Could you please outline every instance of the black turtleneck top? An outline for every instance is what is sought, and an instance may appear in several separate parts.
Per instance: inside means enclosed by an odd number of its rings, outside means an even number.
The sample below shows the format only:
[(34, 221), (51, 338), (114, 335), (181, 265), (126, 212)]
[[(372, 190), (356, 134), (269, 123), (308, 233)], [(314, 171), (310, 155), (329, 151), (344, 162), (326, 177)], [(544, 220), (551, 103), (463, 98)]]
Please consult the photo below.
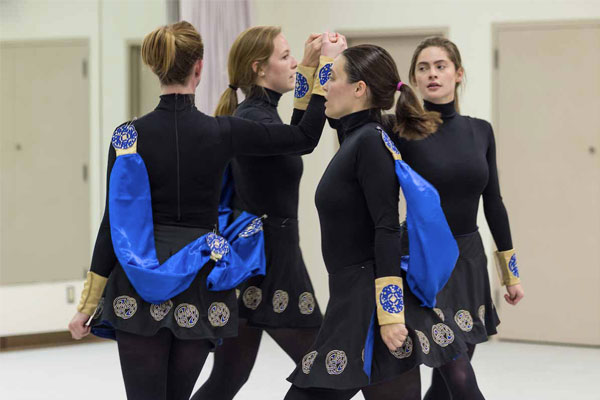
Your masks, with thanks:
[(513, 249), (507, 213), (501, 197), (496, 162), (496, 151), (492, 127), (487, 121), (460, 115), (455, 111), (454, 102), (440, 105), (425, 101), (426, 110), (441, 112), (443, 123), (436, 133), (423, 140), (411, 141), (400, 139), (399, 146), (403, 159), (407, 163), (438, 190), (441, 200), (441, 204), (449, 225), (454, 235), (461, 235), (471, 233), (477, 230), (477, 216), (480, 197), (483, 197), (483, 203), (486, 219), (499, 251)]
[(371, 117), (369, 110), (365, 110), (344, 117), (336, 122), (341, 143), (340, 147), (328, 166), (318, 186), (316, 193), (316, 202), (321, 228), (323, 257), (329, 273), (333, 273), (345, 267), (357, 265), (370, 260), (375, 260), (375, 273), (377, 277), (400, 275), (400, 260), (401, 254), (398, 206), (399, 200), (399, 186), (395, 171), (394, 160), (383, 142), (380, 134), (376, 129), (378, 125)]
[[(297, 218), (299, 197), (299, 187), (303, 169), (303, 164), (300, 155), (312, 152), (312, 148), (298, 154), (266, 156), (261, 157), (253, 156), (238, 156), (231, 162), (231, 169), (236, 192), (235, 205), (256, 215), (265, 215), (283, 218)], [(265, 88), (263, 92), (260, 88), (240, 104), (234, 115), (238, 117), (265, 123), (283, 123), (277, 112), (277, 107), (282, 94)], [(304, 112), (295, 108), (291, 124), (296, 125)]]
[[(314, 149), (320, 138), (325, 121), (324, 110), (324, 97), (313, 95), (308, 108), (297, 126), (278, 124), (264, 124), (233, 117), (211, 117), (196, 109), (192, 95), (171, 94), (162, 96), (156, 109), (133, 122), (138, 134), (137, 151), (144, 160), (148, 173), (151, 191), (154, 224), (207, 228), (212, 229), (217, 223), (219, 198), (224, 170), (233, 157), (241, 155), (267, 155), (295, 153)], [(108, 188), (104, 215), (99, 230), (92, 259), (91, 271), (107, 277), (117, 261), (112, 245), (108, 209)], [(115, 149), (109, 147), (107, 187), (110, 184), (110, 174), (116, 158)]]

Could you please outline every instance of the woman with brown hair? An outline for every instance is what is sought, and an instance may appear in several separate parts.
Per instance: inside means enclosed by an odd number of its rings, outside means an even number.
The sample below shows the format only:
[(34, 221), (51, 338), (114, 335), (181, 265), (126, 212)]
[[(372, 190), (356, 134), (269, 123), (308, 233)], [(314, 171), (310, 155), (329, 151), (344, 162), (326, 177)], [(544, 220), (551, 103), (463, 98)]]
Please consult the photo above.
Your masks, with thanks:
[[(437, 316), (431, 308), (421, 307), (422, 299), (417, 297), (401, 265), (401, 243), (398, 207), (399, 185), (395, 170), (398, 155), (393, 143), (401, 137), (411, 140), (423, 139), (434, 132), (441, 121), (436, 113), (424, 111), (411, 87), (401, 82), (395, 62), (387, 51), (375, 45), (361, 45), (349, 48), (334, 60), (330, 81), (326, 85), (326, 116), (338, 120), (338, 132), (341, 142), (340, 148), (328, 166), (318, 186), (315, 199), (321, 225), (323, 257), (329, 274), (330, 298), (322, 326), (317, 339), (289, 378), (293, 385), (286, 396), (287, 400), (312, 399), (350, 399), (361, 389), (366, 399), (420, 399), (420, 384), (419, 365), (441, 366), (466, 350), (453, 341), (453, 333)], [(393, 127), (384, 132), (382, 111), (394, 108)], [(399, 98), (395, 103), (395, 95), (399, 91)]]
[[(229, 117), (211, 117), (194, 108), (194, 93), (200, 81), (203, 63), (203, 44), (200, 36), (190, 23), (180, 22), (172, 25), (160, 27), (146, 36), (142, 46), (142, 59), (160, 79), (162, 96), (156, 109), (138, 119), (119, 126), (113, 136), (108, 159), (107, 204), (96, 242), (91, 265), (78, 309), (69, 326), (73, 338), (79, 339), (90, 333), (89, 319), (92, 329), (112, 330), (115, 335), (128, 399), (161, 400), (188, 399), (209, 351), (222, 339), (237, 335), (237, 303), (234, 290), (208, 291), (207, 281), (214, 267), (231, 252), (226, 242), (215, 233), (223, 172), (233, 157), (246, 154), (275, 155), (308, 151), (317, 145), (324, 123), (323, 96), (313, 95), (302, 119), (297, 126), (265, 124)], [(182, 249), (204, 237), (198, 244), (200, 250), (208, 248), (209, 260), (184, 284), (178, 281), (178, 275), (168, 276), (175, 286), (172, 296), (159, 303), (147, 301), (144, 284), (136, 283), (121, 259), (142, 265), (138, 270), (159, 278), (146, 281), (162, 287), (168, 282), (159, 279), (170, 271), (163, 268), (147, 269), (134, 251), (141, 245), (135, 241), (119, 242), (114, 237), (122, 233), (114, 228), (122, 222), (112, 205), (130, 204), (133, 211), (144, 199), (151, 203), (148, 221), (135, 221), (135, 225), (153, 223), (153, 230), (143, 233), (154, 240), (146, 245), (162, 267), (181, 254)], [(141, 183), (121, 167), (128, 158), (143, 164), (147, 190), (140, 198), (115, 198), (114, 194)], [(335, 56), (342, 50), (341, 45), (324, 40), (321, 52)], [(121, 172), (120, 180), (112, 182), (114, 170)], [(177, 270), (178, 265), (171, 262), (169, 266)]]
[(486, 342), (488, 336), (495, 334), (499, 321), (491, 296), (486, 257), (477, 226), (478, 203), (482, 197), (485, 216), (498, 249), (497, 256), (501, 282), (507, 288), (506, 301), (515, 306), (523, 297), (524, 293), (520, 283), (516, 257), (511, 238), (508, 216), (501, 197), (496, 162), (495, 142), (492, 127), (487, 121), (459, 115), (458, 90), (464, 78), (464, 70), (459, 50), (454, 43), (444, 37), (431, 37), (420, 43), (413, 55), (410, 68), (410, 80), (418, 89), (424, 101), (425, 110), (440, 112), (443, 122), (438, 130), (426, 140), (417, 142), (400, 140), (399, 148), (404, 160), (438, 190), (445, 215), (458, 244), (460, 255), (450, 279), (442, 291), (438, 294), (436, 311), (441, 319), (456, 332), (456, 341), (464, 343), (468, 350), (458, 358), (434, 370), (432, 384), (424, 399), (428, 400), (451, 399), (482, 399), (470, 361), (477, 343)]
[[(232, 206), (259, 216), (265, 215), (263, 222), (266, 258), (266, 276), (252, 278), (239, 287), (240, 296), (238, 301), (240, 324), (238, 336), (226, 339), (215, 351), (213, 370), (209, 378), (193, 397), (194, 400), (207, 399), (232, 399), (248, 379), (257, 355), (263, 331), (267, 332), (297, 364), (316, 338), (322, 317), (300, 249), (297, 220), (300, 182), (303, 168), (301, 155), (311, 153), (311, 149), (295, 154), (268, 156), (237, 156), (230, 164), (235, 193)], [(282, 124), (277, 108), (281, 95), (295, 89), (295, 105), (291, 125), (296, 125), (301, 119), (311, 94), (314, 75), (319, 63), (322, 35), (314, 33), (306, 40), (303, 60), (299, 65), (290, 52), (290, 48), (280, 28), (275, 26), (256, 26), (240, 34), (230, 49), (228, 65), (230, 86), (223, 93), (215, 115), (230, 115), (259, 122)], [(237, 88), (243, 92), (245, 100), (238, 105)], [(333, 34), (331, 40), (346, 40)]]

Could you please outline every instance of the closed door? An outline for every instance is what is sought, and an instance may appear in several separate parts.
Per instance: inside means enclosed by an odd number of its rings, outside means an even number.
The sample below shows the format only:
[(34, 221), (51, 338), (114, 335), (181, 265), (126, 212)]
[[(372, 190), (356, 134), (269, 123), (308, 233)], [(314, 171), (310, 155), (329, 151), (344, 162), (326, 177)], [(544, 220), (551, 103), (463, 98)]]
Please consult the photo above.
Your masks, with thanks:
[(158, 77), (153, 73), (151, 69), (142, 62), (141, 55), (141, 45), (131, 45), (129, 53), (130, 57), (130, 118), (138, 118), (154, 110), (159, 101), (160, 91), (160, 86)]
[(526, 294), (524, 301), (515, 308), (498, 301), (502, 322), (500, 332), (502, 338), (595, 345), (600, 345), (600, 205), (600, 76), (600, 23), (584, 24), (500, 26), (496, 28), (497, 66), (495, 70), (494, 109), (500, 182), (508, 212)]
[(87, 74), (88, 42), (49, 42), (0, 44), (0, 75), (1, 183), (0, 214), (1, 218), (0, 247), (0, 285), (80, 279), (89, 267), (90, 247), (90, 206), (88, 180), (89, 146), (89, 85)]

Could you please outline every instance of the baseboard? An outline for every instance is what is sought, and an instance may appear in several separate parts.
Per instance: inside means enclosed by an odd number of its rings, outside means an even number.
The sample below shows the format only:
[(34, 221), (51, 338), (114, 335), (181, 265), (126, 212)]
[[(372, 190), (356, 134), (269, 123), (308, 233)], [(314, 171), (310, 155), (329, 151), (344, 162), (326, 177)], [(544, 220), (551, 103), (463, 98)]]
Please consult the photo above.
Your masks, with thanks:
[(53, 332), (10, 336), (0, 337), (0, 352), (20, 350), (44, 348), (51, 347), (83, 344), (87, 343), (102, 342), (105, 340), (92, 335), (87, 336), (81, 340), (73, 340), (69, 331), (61, 331), (59, 332)]

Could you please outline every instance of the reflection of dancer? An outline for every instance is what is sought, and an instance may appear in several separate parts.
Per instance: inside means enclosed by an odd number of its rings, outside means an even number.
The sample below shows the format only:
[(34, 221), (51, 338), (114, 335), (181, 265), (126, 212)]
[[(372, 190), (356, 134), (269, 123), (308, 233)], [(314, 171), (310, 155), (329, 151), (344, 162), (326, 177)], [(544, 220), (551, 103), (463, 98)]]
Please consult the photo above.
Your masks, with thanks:
[(497, 170), (494, 137), (490, 124), (485, 121), (460, 115), (458, 111), (457, 89), (463, 78), (463, 71), (459, 49), (452, 42), (442, 37), (425, 39), (414, 52), (410, 69), (410, 81), (416, 85), (424, 100), (426, 110), (441, 112), (443, 123), (435, 134), (423, 141), (400, 141), (400, 151), (405, 161), (438, 189), (445, 215), (459, 246), (460, 256), (450, 280), (437, 297), (439, 317), (456, 332), (456, 340), (468, 344), (468, 353), (434, 371), (432, 384), (425, 399), (482, 399), (470, 362), (476, 344), (487, 340), (487, 336), (495, 334), (499, 321), (491, 298), (486, 258), (476, 223), (479, 200), (482, 196), (485, 215), (498, 249), (502, 284), (507, 286), (506, 302), (516, 305), (524, 295), (519, 281), (515, 253), (512, 247), (508, 218), (500, 193)]
[[(395, 108), (396, 126), (388, 133), (414, 139), (422, 138), (435, 131), (440, 121), (436, 114), (425, 112), (409, 86), (399, 84), (400, 78), (395, 63), (387, 51), (371, 44), (347, 48), (334, 62), (330, 80), (326, 86), (326, 116), (339, 120), (340, 149), (330, 163), (317, 188), (316, 202), (321, 224), (323, 254), (330, 278), (330, 299), (319, 336), (289, 379), (293, 384), (285, 399), (349, 399), (361, 389), (367, 399), (420, 399), (419, 365), (441, 366), (465, 350), (455, 342), (453, 331), (441, 321), (432, 309), (421, 306), (421, 302), (405, 282), (407, 275), (401, 268), (400, 228), (398, 210), (399, 186), (395, 171), (395, 162), (389, 151), (393, 148), (381, 130), (382, 110), (393, 108), (395, 93), (400, 90), (399, 99)], [(455, 246), (447, 226), (443, 220), (449, 238)]]
[[(237, 197), (232, 204), (256, 215), (268, 215), (264, 222), (265, 246), (267, 258), (267, 276), (251, 279), (239, 288), (239, 314), (241, 319), (238, 337), (226, 339), (215, 351), (215, 360), (211, 376), (192, 399), (232, 399), (247, 380), (253, 367), (264, 329), (295, 362), (299, 362), (315, 339), (322, 320), (322, 316), (314, 296), (313, 288), (300, 252), (297, 220), (299, 187), (303, 167), (300, 155), (311, 151), (296, 154), (265, 157), (239, 156), (230, 163)], [(239, 36), (230, 50), (228, 71), (231, 84), (222, 96), (216, 115), (230, 115), (267, 123), (282, 123), (277, 111), (278, 102), (282, 94), (293, 89), (296, 82), (296, 103), (291, 125), (299, 121), (311, 95), (314, 72), (318, 66), (322, 40), (321, 35), (311, 35), (306, 43), (304, 59), (300, 66), (291, 55), (288, 43), (278, 27), (261, 26), (248, 29)], [(247, 99), (238, 106), (236, 91), (239, 87), (244, 93)], [(330, 44), (323, 47), (323, 55), (333, 55)]]
[[(197, 274), (192, 283), (180, 288), (161, 304), (149, 304), (131, 284), (137, 284), (124, 271), (123, 261), (117, 262), (116, 254), (129, 251), (131, 256), (128, 261), (142, 265), (137, 269), (148, 275), (169, 273), (159, 267), (149, 272), (144, 267), (145, 259), (136, 258), (132, 251), (145, 243), (129, 242), (130, 246), (124, 249), (111, 242), (117, 232), (112, 229), (128, 216), (114, 215), (113, 194), (144, 183), (128, 176), (121, 166), (129, 153), (138, 153), (146, 164), (149, 191), (134, 201), (136, 205), (151, 200), (151, 213), (144, 216), (153, 220), (156, 249), (150, 252), (163, 266), (181, 254), (180, 249), (204, 235), (214, 238), (212, 232), (217, 224), (218, 202), (223, 171), (233, 156), (248, 154), (277, 154), (310, 150), (316, 146), (324, 124), (323, 97), (314, 95), (299, 126), (269, 125), (227, 117), (215, 118), (207, 116), (194, 107), (193, 93), (199, 83), (202, 69), (203, 45), (200, 36), (190, 23), (182, 22), (157, 29), (145, 37), (142, 48), (142, 58), (159, 77), (163, 94), (155, 110), (135, 121), (119, 127), (114, 137), (108, 160), (110, 210), (106, 209), (96, 243), (91, 267), (77, 312), (69, 326), (74, 339), (80, 339), (91, 331), (84, 324), (94, 312), (93, 328), (112, 326), (115, 330), (128, 399), (188, 399), (209, 351), (220, 338), (235, 336), (237, 332), (237, 304), (234, 290), (215, 292), (207, 290), (207, 275), (216, 269), (211, 262)], [(213, 242), (208, 254), (216, 260), (227, 257), (226, 244)], [(123, 173), (120, 180), (113, 182), (111, 173), (116, 170)], [(117, 201), (127, 204), (132, 203), (131, 198), (121, 197)], [(138, 225), (147, 225), (153, 221), (138, 221)], [(177, 274), (172, 274), (170, 281), (177, 280)], [(125, 143), (121, 139), (138, 137)], [(151, 238), (151, 230), (142, 233)]]

